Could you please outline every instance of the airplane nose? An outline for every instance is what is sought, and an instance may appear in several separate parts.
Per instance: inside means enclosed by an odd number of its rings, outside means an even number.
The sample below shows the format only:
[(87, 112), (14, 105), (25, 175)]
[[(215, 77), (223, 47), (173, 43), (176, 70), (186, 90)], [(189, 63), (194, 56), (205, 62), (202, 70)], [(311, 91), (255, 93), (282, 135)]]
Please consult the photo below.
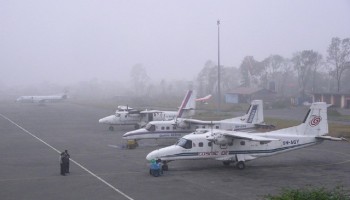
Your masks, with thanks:
[(149, 153), (146, 157), (147, 160), (150, 161), (153, 159), (156, 159), (156, 151), (153, 151)]

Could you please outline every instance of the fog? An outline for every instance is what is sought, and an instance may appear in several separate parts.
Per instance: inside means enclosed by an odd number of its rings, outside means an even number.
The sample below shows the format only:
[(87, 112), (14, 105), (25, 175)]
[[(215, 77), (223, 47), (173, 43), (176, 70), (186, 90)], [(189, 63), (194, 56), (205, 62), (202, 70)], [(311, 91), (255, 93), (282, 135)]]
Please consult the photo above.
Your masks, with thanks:
[(168, 81), (181, 80), (190, 81), (194, 80), (207, 61), (217, 62), (217, 38), (218, 34), (217, 19), (221, 20), (220, 31), (221, 65), (239, 67), (244, 57), (250, 55), (259, 60), (275, 53), (289, 58), (297, 51), (309, 49), (325, 54), (332, 37), (350, 37), (350, 1), (346, 0), (289, 0), (272, 0), (268, 1), (252, 0), (245, 1), (179, 0), (164, 1), (160, 0), (137, 1), (131, 0), (83, 0), (67, 1), (42, 0), (24, 1), (17, 0), (11, 1), (2, 0), (0, 4), (0, 61), (1, 77), (0, 84), (8, 88), (24, 88), (36, 85), (50, 85), (45, 92), (57, 92), (65, 87), (96, 81), (109, 83), (111, 82), (121, 87), (130, 85), (130, 71), (134, 65), (143, 65), (151, 81), (159, 82), (163, 79)]

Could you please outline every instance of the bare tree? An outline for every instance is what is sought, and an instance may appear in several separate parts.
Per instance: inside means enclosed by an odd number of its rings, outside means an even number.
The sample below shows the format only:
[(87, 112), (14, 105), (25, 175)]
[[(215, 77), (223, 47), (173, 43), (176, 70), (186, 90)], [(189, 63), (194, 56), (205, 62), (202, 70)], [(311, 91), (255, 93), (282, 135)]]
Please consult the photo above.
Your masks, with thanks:
[(328, 63), (332, 65), (333, 67), (330, 71), (331, 76), (335, 78), (337, 82), (337, 92), (340, 92), (341, 88), (341, 82), (342, 76), (344, 72), (345, 71), (350, 68), (350, 38), (346, 38), (342, 40), (340, 38), (336, 37), (332, 39), (331, 43), (328, 49), (328, 55), (327, 59)]
[(302, 97), (305, 97), (305, 90), (307, 85), (309, 81), (309, 77), (312, 77), (314, 70), (315, 72), (318, 64), (319, 64), (321, 56), (317, 52), (310, 50), (305, 50), (297, 53), (293, 56), (292, 61), (294, 65), (294, 69), (296, 70), (298, 79), (298, 82), (301, 89), (301, 93)]
[(133, 86), (134, 86), (134, 90), (136, 94), (141, 95), (145, 94), (148, 85), (150, 80), (149, 76), (148, 76), (145, 68), (140, 64), (137, 64), (132, 67), (130, 74), (131, 81)]

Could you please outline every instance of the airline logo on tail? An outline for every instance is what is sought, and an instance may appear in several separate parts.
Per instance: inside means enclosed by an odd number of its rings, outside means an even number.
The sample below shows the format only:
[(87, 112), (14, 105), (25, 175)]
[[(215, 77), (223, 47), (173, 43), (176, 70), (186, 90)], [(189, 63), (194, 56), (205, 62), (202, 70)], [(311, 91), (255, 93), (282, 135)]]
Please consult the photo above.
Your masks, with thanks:
[(250, 114), (248, 118), (247, 123), (252, 123), (258, 107), (258, 105), (253, 105), (252, 110), (251, 108)]
[(178, 111), (178, 114), (177, 116), (179, 119), (182, 115), (187, 104), (188, 104), (188, 100), (189, 101), (193, 91), (191, 90), (189, 90), (186, 95), (183, 101), (182, 102), (182, 103)]
[(312, 127), (316, 126), (321, 122), (322, 118), (320, 116), (316, 116), (315, 115), (311, 116), (313, 117), (309, 123), (310, 126)]

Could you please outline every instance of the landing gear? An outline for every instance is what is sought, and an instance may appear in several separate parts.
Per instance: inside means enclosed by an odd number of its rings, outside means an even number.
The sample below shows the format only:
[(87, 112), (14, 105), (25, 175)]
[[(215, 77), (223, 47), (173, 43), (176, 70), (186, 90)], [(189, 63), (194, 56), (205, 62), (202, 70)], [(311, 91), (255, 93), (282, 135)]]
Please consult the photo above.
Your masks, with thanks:
[(137, 123), (134, 127), (135, 129), (139, 129), (140, 127), (139, 123), (138, 125)]
[(166, 162), (164, 160), (162, 167), (163, 172), (164, 171), (168, 171), (168, 166)]
[(223, 161), (223, 164), (224, 166), (228, 166), (232, 163), (229, 161)]
[(114, 127), (113, 126), (109, 126), (109, 131), (114, 131)]
[(243, 170), (245, 167), (245, 165), (244, 161), (240, 161), (236, 164), (236, 168), (237, 168), (241, 170)]

